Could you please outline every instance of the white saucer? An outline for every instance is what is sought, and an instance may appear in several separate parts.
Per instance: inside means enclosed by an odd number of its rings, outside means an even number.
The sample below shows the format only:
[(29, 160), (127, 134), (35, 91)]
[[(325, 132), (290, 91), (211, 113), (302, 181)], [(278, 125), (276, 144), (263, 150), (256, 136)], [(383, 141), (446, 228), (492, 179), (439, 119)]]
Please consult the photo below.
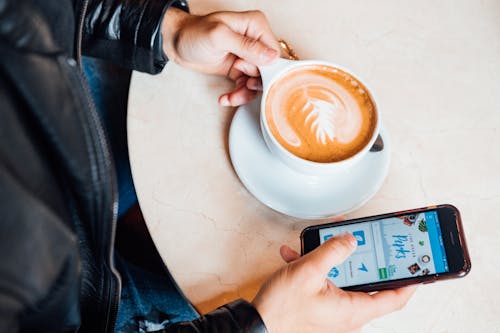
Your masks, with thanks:
[(387, 131), (382, 128), (380, 133), (384, 140), (384, 150), (375, 153), (370, 152), (357, 164), (347, 171), (340, 174), (324, 176), (309, 176), (295, 171), (285, 165), (269, 151), (263, 139), (259, 123), (260, 99), (250, 104), (239, 107), (232, 121), (229, 136), (229, 150), (233, 166), (241, 181), (251, 194), (267, 206), (281, 213), (298, 218), (309, 219), (315, 219), (331, 217), (346, 214), (360, 207), (373, 197), (380, 188), (388, 172), (390, 160), (391, 145)]

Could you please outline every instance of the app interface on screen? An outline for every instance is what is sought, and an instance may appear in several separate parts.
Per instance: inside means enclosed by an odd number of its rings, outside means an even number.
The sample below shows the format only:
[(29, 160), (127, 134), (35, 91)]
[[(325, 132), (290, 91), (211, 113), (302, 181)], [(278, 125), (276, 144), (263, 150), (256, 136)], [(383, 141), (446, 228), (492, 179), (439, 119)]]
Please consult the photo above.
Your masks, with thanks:
[(321, 243), (336, 235), (343, 233), (351, 233), (357, 240), (357, 250), (342, 264), (332, 268), (328, 275), (329, 279), (339, 287), (351, 286), (437, 273), (443, 273), (449, 270), (437, 213), (435, 210), (421, 213), (342, 226), (320, 229), (319, 234)]

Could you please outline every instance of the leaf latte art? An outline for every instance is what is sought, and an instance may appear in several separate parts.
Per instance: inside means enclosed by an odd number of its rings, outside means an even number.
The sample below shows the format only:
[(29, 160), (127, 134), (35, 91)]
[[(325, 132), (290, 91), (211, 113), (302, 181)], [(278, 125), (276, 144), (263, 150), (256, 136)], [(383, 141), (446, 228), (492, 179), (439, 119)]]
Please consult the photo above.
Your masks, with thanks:
[(319, 65), (301, 66), (286, 73), (273, 84), (267, 95), (265, 106), (266, 110), (266, 120), (275, 139), (291, 153), (301, 158), (316, 162), (328, 163), (344, 160), (354, 155), (365, 147), (372, 137), (377, 121), (374, 103), (363, 85), (350, 75), (338, 69), (332, 67)]

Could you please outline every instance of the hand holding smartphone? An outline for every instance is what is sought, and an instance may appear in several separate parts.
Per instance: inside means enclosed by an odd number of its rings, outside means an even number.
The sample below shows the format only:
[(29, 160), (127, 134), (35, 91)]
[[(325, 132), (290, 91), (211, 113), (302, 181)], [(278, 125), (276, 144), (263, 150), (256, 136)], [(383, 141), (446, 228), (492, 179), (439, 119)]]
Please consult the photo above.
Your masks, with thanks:
[(463, 277), (470, 271), (471, 265), (460, 216), (458, 209), (450, 205), (441, 205), (327, 224), (308, 227), (301, 233), (302, 254), (308, 253), (332, 237), (344, 233), (351, 233), (357, 240), (357, 249), (345, 262), (332, 268), (328, 274), (328, 279), (341, 289), (366, 292), (397, 288), (412, 284), (429, 283), (440, 280)]
[(394, 290), (386, 290), (374, 293), (352, 292), (341, 290), (325, 278), (327, 274), (331, 269), (331, 265), (341, 265), (357, 249), (356, 240), (351, 234), (345, 234), (329, 239), (326, 243), (307, 254), (302, 256), (284, 244), (280, 250), (281, 256), (288, 263), (272, 275), (262, 286), (253, 303), (264, 322), (269, 333), (277, 332), (298, 333), (308, 332), (323, 333), (341, 333), (357, 331), (368, 322), (373, 319), (400, 309), (408, 302), (415, 291), (414, 287), (399, 288)]

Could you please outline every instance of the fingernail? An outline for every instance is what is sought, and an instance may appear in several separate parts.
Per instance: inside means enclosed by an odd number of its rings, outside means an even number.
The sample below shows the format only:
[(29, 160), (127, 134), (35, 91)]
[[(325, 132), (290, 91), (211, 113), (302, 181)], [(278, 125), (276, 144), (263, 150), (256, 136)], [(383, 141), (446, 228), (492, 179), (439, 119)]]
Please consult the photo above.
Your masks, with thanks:
[(263, 60), (267, 63), (272, 61), (276, 59), (277, 55), (277, 51), (271, 48), (266, 48), (262, 54), (262, 56)]
[(349, 233), (346, 233), (342, 236), (346, 239), (347, 239), (352, 247), (356, 247), (357, 245), (357, 240), (353, 235)]
[(248, 65), (244, 63), (244, 64), (241, 65), (242, 69), (241, 67), (242, 71), (247, 72), (251, 71), (250, 70), (249, 66)]
[(242, 96), (238, 95), (234, 95), (236, 96), (233, 96), (233, 106), (242, 106), (240, 105), (244, 104), (244, 100), (243, 100)]
[(250, 86), (248, 86), (249, 89), (262, 91), (263, 87), (262, 88), (262, 84), (261, 82), (252, 80), (253, 81), (248, 81), (250, 82)]
[(246, 82), (247, 77), (243, 76), (239, 78), (235, 81), (235, 84), (238, 88), (245, 80)]
[(228, 95), (225, 95), (221, 97), (219, 101), (220, 105), (226, 107), (231, 106), (231, 103), (230, 103)]

